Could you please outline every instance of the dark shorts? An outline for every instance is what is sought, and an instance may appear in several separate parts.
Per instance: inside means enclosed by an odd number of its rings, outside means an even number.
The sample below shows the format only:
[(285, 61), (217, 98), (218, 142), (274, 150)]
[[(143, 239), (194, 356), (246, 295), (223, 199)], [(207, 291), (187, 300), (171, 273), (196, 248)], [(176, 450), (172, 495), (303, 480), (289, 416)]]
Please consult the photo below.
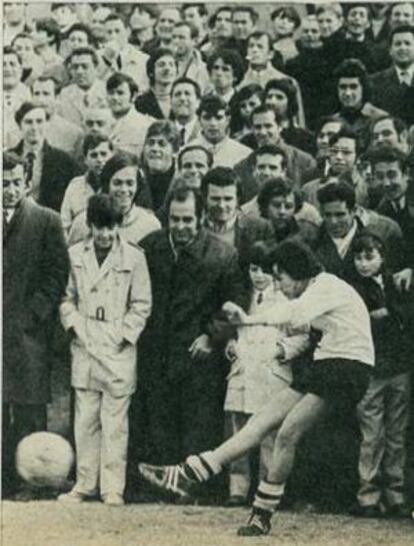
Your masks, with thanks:
[(294, 376), (291, 386), (292, 389), (305, 394), (310, 393), (315, 394), (329, 403), (350, 406), (355, 406), (362, 398), (367, 388), (372, 371), (372, 367), (359, 361), (346, 359), (327, 359), (312, 362), (302, 367)]

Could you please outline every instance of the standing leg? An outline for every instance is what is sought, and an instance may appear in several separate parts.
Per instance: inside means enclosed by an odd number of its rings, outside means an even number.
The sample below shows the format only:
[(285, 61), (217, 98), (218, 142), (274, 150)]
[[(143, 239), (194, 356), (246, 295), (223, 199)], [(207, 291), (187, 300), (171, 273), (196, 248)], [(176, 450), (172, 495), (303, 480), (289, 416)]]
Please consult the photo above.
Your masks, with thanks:
[[(229, 491), (230, 501), (233, 497), (234, 502), (240, 501), (240, 503), (247, 500), (250, 486), (251, 475), (250, 474), (250, 465), (249, 454), (247, 454), (230, 464), (229, 479)], [(231, 429), (231, 436), (237, 434), (246, 424), (249, 418), (249, 415), (241, 412), (230, 412), (228, 416), (229, 418)]]

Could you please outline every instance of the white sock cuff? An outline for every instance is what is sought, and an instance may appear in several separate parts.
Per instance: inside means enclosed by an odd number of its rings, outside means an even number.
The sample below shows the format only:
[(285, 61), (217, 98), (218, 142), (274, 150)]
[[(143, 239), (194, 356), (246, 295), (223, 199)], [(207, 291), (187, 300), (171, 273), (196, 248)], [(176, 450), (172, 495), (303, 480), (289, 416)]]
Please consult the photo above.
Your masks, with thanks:
[(217, 457), (215, 456), (214, 451), (208, 451), (204, 452), (199, 454), (199, 455), (208, 465), (211, 469), (214, 475), (217, 475), (221, 473), (223, 468), (221, 464), (217, 461)]
[(258, 487), (258, 491), (266, 495), (278, 497), (280, 497), (284, 494), (285, 484), (279, 484), (267, 482), (266, 480), (261, 480)]

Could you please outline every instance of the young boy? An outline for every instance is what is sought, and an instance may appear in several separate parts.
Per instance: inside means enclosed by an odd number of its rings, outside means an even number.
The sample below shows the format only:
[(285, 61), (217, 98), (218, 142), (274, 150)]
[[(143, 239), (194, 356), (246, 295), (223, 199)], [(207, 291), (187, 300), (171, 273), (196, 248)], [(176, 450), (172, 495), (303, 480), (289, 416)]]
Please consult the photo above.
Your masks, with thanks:
[(358, 494), (358, 504), (355, 508), (355, 514), (364, 517), (378, 517), (384, 509), (392, 517), (409, 517), (409, 511), (404, 502), (404, 491), (405, 440), (409, 414), (410, 369), (411, 362), (408, 306), (410, 297), (397, 291), (391, 275), (387, 270), (383, 243), (374, 235), (367, 233), (354, 240), (352, 247), (355, 270), (355, 276), (352, 283), (364, 300), (370, 313), (376, 360), (375, 372), (371, 378), (368, 388), (358, 407), (358, 416), (362, 439), (360, 450), (359, 467), (360, 484)]
[(60, 502), (80, 502), (97, 494), (99, 489), (102, 500), (106, 504), (118, 506), (123, 504), (128, 436), (128, 410), (131, 398), (136, 386), (136, 343), (144, 327), (151, 310), (151, 289), (146, 260), (143, 252), (123, 241), (118, 233), (121, 216), (116, 210), (109, 196), (101, 194), (90, 197), (87, 209), (87, 220), (92, 236), (70, 248), (71, 271), (66, 293), (60, 308), (61, 319), (64, 327), (72, 337), (72, 386), (75, 390), (75, 439), (77, 458), (77, 473), (75, 486), (70, 492), (59, 497)]

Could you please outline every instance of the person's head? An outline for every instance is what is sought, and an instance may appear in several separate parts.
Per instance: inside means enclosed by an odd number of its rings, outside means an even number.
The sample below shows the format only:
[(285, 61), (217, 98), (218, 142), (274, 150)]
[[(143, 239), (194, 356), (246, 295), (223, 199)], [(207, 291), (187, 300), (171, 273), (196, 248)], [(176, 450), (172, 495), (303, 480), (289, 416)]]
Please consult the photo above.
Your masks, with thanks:
[(261, 86), (257, 84), (249, 84), (242, 87), (234, 96), (231, 107), (232, 123), (233, 121), (233, 116), (235, 122), (240, 121), (242, 126), (249, 127), (251, 126), (251, 114), (256, 108), (262, 104), (263, 94), (263, 90)]
[(252, 67), (261, 66), (267, 66), (272, 59), (273, 55), (272, 42), (270, 35), (265, 32), (259, 31), (255, 31), (249, 36), (247, 44), (247, 54), (246, 58)]
[(265, 290), (273, 283), (272, 270), (269, 261), (269, 256), (271, 247), (263, 241), (256, 241), (250, 248), (247, 254), (248, 269), (250, 282), (253, 289), (261, 292)]
[(201, 192), (204, 199), (207, 216), (210, 221), (217, 224), (225, 224), (234, 218), (236, 214), (238, 206), (239, 190), (239, 181), (232, 168), (223, 167), (215, 167), (208, 172), (202, 179)]
[(100, 134), (87, 134), (85, 137), (82, 148), (84, 160), (88, 171), (92, 173), (97, 177), (99, 176), (105, 164), (113, 155), (113, 146), (108, 137)]
[(199, 36), (203, 34), (205, 29), (208, 13), (205, 4), (201, 3), (184, 3), (181, 8), (181, 12), (183, 20), (191, 24), (197, 28), (199, 32)]
[(82, 47), (93, 46), (94, 42), (92, 32), (89, 26), (82, 23), (74, 23), (70, 28), (67, 33), (67, 38), (70, 52), (78, 48)]
[(297, 92), (291, 80), (287, 78), (282, 78), (280, 79), (273, 79), (268, 81), (265, 87), (264, 94), (264, 102), (265, 104), (274, 108), (279, 120), (291, 120), (298, 114)]
[(150, 55), (146, 64), (146, 70), (149, 81), (152, 88), (156, 83), (164, 86), (170, 86), (175, 81), (177, 74), (177, 63), (171, 50), (166, 48), (156, 48)]
[(343, 22), (343, 11), (342, 7), (340, 3), (328, 3), (316, 6), (315, 14), (319, 25), (322, 38), (325, 39), (329, 37), (341, 27)]
[(390, 54), (394, 64), (404, 69), (410, 66), (414, 63), (414, 25), (404, 25), (396, 27), (392, 30), (390, 38)]
[(14, 154), (10, 152), (3, 152), (3, 162), (2, 166), (3, 172), (3, 191), (2, 196), (3, 204), (3, 208), (16, 208), (26, 195), (30, 188), (29, 182), (26, 178), (22, 160)]
[(402, 25), (414, 25), (414, 3), (410, 2), (393, 3), (390, 9), (389, 16), (389, 21), (392, 28), (395, 28)]
[(106, 88), (108, 100), (108, 104), (114, 117), (117, 118), (124, 116), (134, 107), (134, 100), (138, 92), (138, 87), (132, 77), (126, 74), (118, 72), (110, 76), (106, 83)]
[(218, 51), (214, 52), (208, 61), (207, 66), (209, 73), (211, 82), (214, 88), (220, 92), (226, 92), (235, 87), (241, 82), (244, 74), (244, 61), (237, 51), (230, 49), (219, 49)]
[(100, 184), (102, 193), (107, 194), (113, 199), (114, 205), (117, 211), (124, 215), (130, 211), (135, 201), (137, 195), (143, 184), (142, 176), (138, 168), (138, 161), (136, 156), (122, 152), (116, 152), (104, 165), (100, 175)]
[(304, 49), (316, 49), (322, 47), (322, 40), (320, 27), (317, 19), (315, 15), (309, 15), (302, 20), (300, 35), (300, 43)]
[(321, 215), (327, 232), (333, 238), (343, 238), (348, 234), (354, 225), (355, 217), (355, 210), (356, 200), (355, 191), (353, 187), (345, 182), (340, 181), (336, 183), (332, 182), (322, 186), (317, 192), (317, 196), (320, 206)]
[(382, 146), (370, 151), (369, 158), (371, 164), (373, 177), (376, 183), (382, 187), (384, 193), (384, 197), (390, 201), (397, 201), (403, 197), (406, 193), (408, 188), (409, 170), (407, 158), (407, 154), (402, 151), (398, 148), (389, 146)]
[(3, 49), (3, 85), (5, 89), (10, 90), (15, 89), (20, 82), (22, 77), (22, 61), (20, 55), (16, 51), (16, 50), (9, 46), (5, 46)]
[(360, 276), (366, 278), (371, 278), (381, 274), (386, 261), (386, 257), (385, 246), (379, 237), (369, 232), (365, 232), (355, 237), (353, 241), (352, 240), (351, 248), (353, 259), (355, 269)]
[(177, 164), (179, 173), (186, 182), (189, 187), (200, 188), (202, 179), (213, 165), (213, 157), (210, 151), (200, 145), (195, 144), (180, 149), (177, 159)]
[(286, 153), (279, 147), (275, 145), (270, 144), (259, 147), (254, 153), (254, 164), (253, 175), (260, 189), (269, 180), (273, 178), (286, 177), (287, 171), (287, 160)]
[(187, 123), (195, 118), (200, 103), (201, 91), (197, 82), (189, 78), (178, 78), (173, 84), (171, 90), (171, 107), (174, 117), (183, 123)]
[(363, 104), (369, 100), (370, 94), (370, 88), (366, 69), (362, 62), (356, 59), (345, 59), (337, 68), (334, 73), (336, 80), (338, 98), (342, 109), (353, 110), (361, 108)]
[(240, 40), (246, 40), (248, 37), (254, 30), (259, 17), (257, 12), (252, 6), (246, 5), (240, 5), (234, 8), (232, 16), (232, 21), (233, 35), (235, 39)]
[(388, 146), (399, 147), (404, 151), (407, 151), (408, 145), (408, 129), (404, 122), (400, 119), (387, 115), (385, 115), (373, 121), (370, 128), (370, 144), (373, 146), (380, 146), (384, 145)]
[[(96, 5), (92, 12), (91, 19), (91, 31), (95, 40), (99, 43), (106, 41), (105, 21), (112, 12), (111, 7), (104, 5)], [(94, 6), (92, 3), (92, 9)]]
[(90, 197), (87, 205), (86, 216), (87, 224), (90, 230), (95, 248), (104, 251), (108, 251), (111, 249), (119, 231), (119, 227), (122, 221), (122, 213), (119, 211), (114, 199), (108, 195), (104, 194), (97, 194)]
[(57, 97), (60, 91), (60, 85), (52, 76), (44, 75), (36, 79), (31, 86), (32, 96), (32, 100), (34, 104), (44, 107), (50, 116), (55, 112)]
[(51, 14), (53, 18), (57, 23), (61, 31), (63, 31), (69, 26), (75, 22), (77, 18), (75, 10), (76, 6), (70, 3), (51, 3)]
[(180, 11), (176, 8), (172, 8), (168, 7), (163, 9), (160, 13), (157, 21), (156, 28), (156, 32), (159, 37), (163, 42), (168, 43), (171, 41), (174, 28), (175, 24), (181, 21), (181, 16)]
[(25, 68), (31, 68), (35, 59), (37, 55), (35, 52), (35, 44), (32, 35), (25, 33), (19, 33), (13, 38), (11, 45), (12, 47), (17, 53), (19, 55), (22, 62), (22, 66)]
[(69, 55), (66, 60), (67, 65), (73, 81), (80, 89), (89, 89), (97, 78), (97, 69), (99, 61), (95, 50), (89, 47), (83, 47), (74, 50)]
[(270, 144), (276, 145), (280, 142), (281, 134), (281, 128), (275, 111), (272, 106), (264, 105), (260, 105), (251, 113), (251, 124), (255, 138), (259, 147)]
[(258, 198), (258, 204), (260, 215), (264, 218), (269, 220), (276, 232), (285, 231), (291, 223), (295, 213), (301, 203), (299, 196), (293, 191), (293, 183), (285, 177), (276, 177), (268, 179), (260, 191)]
[(227, 136), (230, 121), (229, 108), (225, 101), (218, 96), (211, 95), (213, 96), (204, 96), (201, 100), (198, 110), (198, 114), (202, 133), (208, 142), (215, 144), (220, 142)]
[(358, 3), (347, 4), (344, 9), (345, 21), (346, 30), (352, 35), (356, 37), (364, 36), (366, 31), (368, 30), (371, 24), (371, 15), (370, 8), (369, 4), (361, 2), (356, 2)]
[(118, 15), (112, 12), (106, 19), (104, 24), (106, 39), (106, 41), (112, 44), (117, 51), (119, 51), (127, 45), (128, 39), (128, 30), (123, 19)]
[(171, 121), (161, 120), (153, 123), (148, 129), (146, 135), (143, 152), (143, 161), (146, 168), (151, 173), (162, 173), (166, 172), (172, 168), (174, 164), (174, 156), (178, 151), (180, 144), (180, 137), (177, 129)]
[(132, 31), (142, 31), (149, 28), (153, 28), (156, 24), (159, 13), (156, 5), (150, 4), (143, 4), (134, 4), (131, 12), (129, 18), (129, 26)]
[(172, 33), (171, 49), (174, 54), (176, 59), (185, 59), (192, 55), (196, 46), (199, 34), (198, 29), (189, 23), (181, 21), (174, 25)]
[(329, 160), (331, 171), (335, 174), (340, 174), (346, 171), (351, 171), (355, 164), (360, 151), (358, 135), (350, 129), (344, 127), (337, 133), (331, 137), (329, 145)]
[(44, 107), (38, 106), (31, 102), (24, 102), (15, 113), (15, 121), (20, 128), (24, 143), (30, 146), (41, 146), (45, 140), (47, 123), (49, 116)]
[(58, 51), (60, 44), (60, 31), (58, 23), (52, 18), (40, 18), (35, 23), (35, 28), (33, 34), (34, 39), (36, 47), (44, 48), (45, 47), (55, 47)]
[(341, 121), (332, 117), (325, 117), (321, 119), (319, 126), (316, 131), (316, 142), (318, 151), (317, 154), (319, 158), (326, 158), (329, 156), (330, 140), (333, 136), (339, 132), (343, 125)]
[(23, 24), (25, 20), (26, 12), (26, 4), (14, 2), (8, 2), (4, 4), (4, 16), (5, 20), (9, 25), (16, 26)]
[(93, 134), (99, 134), (107, 136), (111, 134), (115, 121), (111, 111), (108, 106), (103, 106), (93, 105), (86, 108), (83, 113), (82, 124), (86, 133)]
[(177, 247), (183, 247), (190, 243), (197, 234), (200, 228), (203, 211), (203, 201), (201, 195), (197, 190), (190, 188), (178, 188), (171, 191), (166, 200), (166, 205), (168, 216), (168, 229), (174, 244)]
[(233, 30), (232, 23), (232, 15), (233, 9), (229, 6), (222, 6), (216, 10), (214, 14), (210, 17), (209, 25), (213, 29), (213, 33), (216, 38), (231, 38)]
[(272, 265), (273, 275), (279, 287), (284, 295), (289, 299), (295, 299), (302, 295), (307, 288), (311, 280), (323, 271), (323, 267), (315, 255), (307, 245), (298, 241), (287, 240), (273, 247), (269, 257), (269, 260)]
[(271, 14), (271, 18), (276, 39), (277, 38), (281, 38), (293, 35), (295, 31), (299, 28), (301, 23), (301, 19), (297, 11), (294, 7), (290, 6), (281, 6), (273, 11)]

